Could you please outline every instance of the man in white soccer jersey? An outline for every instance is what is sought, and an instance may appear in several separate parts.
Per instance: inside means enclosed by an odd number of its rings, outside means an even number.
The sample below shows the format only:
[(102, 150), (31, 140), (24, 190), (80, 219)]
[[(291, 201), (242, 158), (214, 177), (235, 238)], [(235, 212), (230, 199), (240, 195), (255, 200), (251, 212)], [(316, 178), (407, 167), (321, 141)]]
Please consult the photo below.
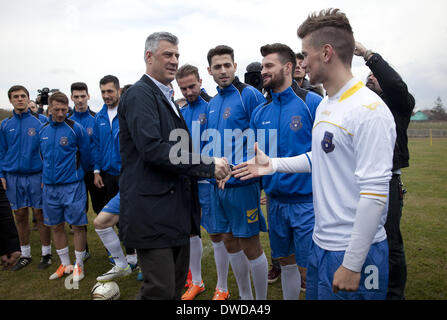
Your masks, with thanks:
[(391, 174), (393, 151), (396, 137), (394, 120), (389, 110), (379, 97), (353, 78), (351, 67), (355, 44), (352, 29), (346, 16), (337, 9), (329, 9), (310, 15), (298, 30), (298, 35), (302, 40), (302, 50), (305, 57), (304, 64), (310, 76), (311, 83), (321, 82), (328, 94), (317, 109), (312, 136), (312, 151), (296, 157), (271, 159), (255, 146), (257, 154), (255, 159), (235, 167), (234, 176), (246, 179), (276, 172), (312, 172), (315, 218), (315, 226), (307, 273), (307, 299), (385, 299), (388, 279), (388, 246), (384, 227)]

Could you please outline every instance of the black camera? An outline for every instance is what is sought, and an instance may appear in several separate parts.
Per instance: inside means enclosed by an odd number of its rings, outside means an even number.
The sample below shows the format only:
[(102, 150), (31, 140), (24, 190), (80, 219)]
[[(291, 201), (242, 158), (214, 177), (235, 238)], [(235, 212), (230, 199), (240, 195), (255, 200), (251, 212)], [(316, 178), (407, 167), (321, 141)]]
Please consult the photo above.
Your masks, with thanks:
[(261, 74), (262, 67), (261, 63), (257, 62), (252, 62), (247, 66), (244, 81), (245, 83), (250, 85), (262, 92), (263, 84), (263, 80)]
[(48, 100), (50, 92), (51, 93), (53, 93), (60, 90), (56, 89), (51, 89), (51, 91), (48, 87), (44, 87), (44, 88), (38, 90), (39, 95), (40, 97), (40, 101), (38, 102), (42, 105), (48, 105)]

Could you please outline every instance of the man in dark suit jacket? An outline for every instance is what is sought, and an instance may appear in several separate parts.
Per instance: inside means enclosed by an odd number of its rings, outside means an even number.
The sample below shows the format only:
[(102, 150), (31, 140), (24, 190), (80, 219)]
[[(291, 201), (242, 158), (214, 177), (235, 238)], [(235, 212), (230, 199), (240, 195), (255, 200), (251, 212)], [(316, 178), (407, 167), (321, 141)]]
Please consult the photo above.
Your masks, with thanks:
[[(200, 234), (200, 209), (198, 200), (197, 177), (224, 179), (231, 171), (226, 159), (201, 157), (192, 154), (192, 148), (187, 126), (178, 108), (172, 100), (173, 90), (168, 86), (175, 76), (178, 66), (178, 38), (167, 32), (157, 32), (149, 36), (146, 40), (145, 52), (146, 74), (126, 91), (120, 102), (118, 110), (120, 130), (119, 136), (122, 165), (120, 180), (121, 203), (120, 208), (120, 236), (125, 245), (136, 248), (144, 280), (138, 298), (143, 299), (179, 299), (186, 280), (189, 262), (189, 236)], [(175, 140), (179, 135), (185, 138), (179, 142), (171, 140), (173, 135)], [(180, 142), (182, 147), (178, 148)]]

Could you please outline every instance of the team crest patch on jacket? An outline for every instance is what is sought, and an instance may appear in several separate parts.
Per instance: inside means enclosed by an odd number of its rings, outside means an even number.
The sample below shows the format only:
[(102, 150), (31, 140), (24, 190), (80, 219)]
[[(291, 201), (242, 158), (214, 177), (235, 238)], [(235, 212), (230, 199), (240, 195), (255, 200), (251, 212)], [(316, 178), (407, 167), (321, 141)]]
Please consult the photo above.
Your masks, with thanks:
[(34, 128), (29, 128), (28, 131), (28, 135), (31, 136), (35, 136), (36, 134), (36, 129)]
[(60, 145), (63, 146), (67, 146), (68, 144), (68, 138), (66, 137), (61, 137), (60, 140)]
[(199, 116), (198, 121), (199, 119), (200, 125), (202, 125), (206, 124), (207, 120), (206, 118), (206, 114), (205, 113), (201, 113)]
[(223, 114), (223, 118), (226, 119), (227, 119), (231, 116), (231, 112), (229, 111), (231, 111), (231, 107), (227, 107), (226, 109), (225, 107), (225, 110)]
[(290, 125), (290, 129), (294, 131), (297, 131), (301, 129), (303, 125), (301, 121), (302, 117), (300, 116), (292, 116)]
[(334, 135), (331, 133), (327, 131), (326, 131), (324, 135), (324, 137), (321, 143), (322, 148), (325, 153), (329, 153), (333, 151), (335, 149), (335, 145), (333, 143), (333, 139)]
[(86, 128), (87, 133), (90, 137), (93, 133), (93, 128)]

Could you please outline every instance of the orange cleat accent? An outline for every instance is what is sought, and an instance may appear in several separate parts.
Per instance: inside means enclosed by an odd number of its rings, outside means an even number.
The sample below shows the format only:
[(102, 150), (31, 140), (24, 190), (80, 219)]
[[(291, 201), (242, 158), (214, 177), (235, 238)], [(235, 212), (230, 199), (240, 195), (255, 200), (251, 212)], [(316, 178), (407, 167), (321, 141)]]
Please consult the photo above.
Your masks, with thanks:
[(51, 275), (50, 275), (49, 279), (52, 280), (60, 278), (67, 274), (70, 274), (73, 270), (73, 266), (71, 265), (66, 266), (62, 264), (61, 264), (56, 271), (56, 272)]
[(229, 300), (230, 296), (229, 291), (222, 291), (216, 288), (216, 290), (212, 299), (213, 300)]
[(191, 285), (183, 295), (181, 298), (183, 300), (194, 300), (197, 295), (205, 291), (205, 287), (203, 281), (202, 281), (200, 286), (193, 284), (191, 284)]
[(187, 280), (185, 284), (185, 288), (189, 288), (192, 284), (192, 275), (190, 270), (188, 271)]

